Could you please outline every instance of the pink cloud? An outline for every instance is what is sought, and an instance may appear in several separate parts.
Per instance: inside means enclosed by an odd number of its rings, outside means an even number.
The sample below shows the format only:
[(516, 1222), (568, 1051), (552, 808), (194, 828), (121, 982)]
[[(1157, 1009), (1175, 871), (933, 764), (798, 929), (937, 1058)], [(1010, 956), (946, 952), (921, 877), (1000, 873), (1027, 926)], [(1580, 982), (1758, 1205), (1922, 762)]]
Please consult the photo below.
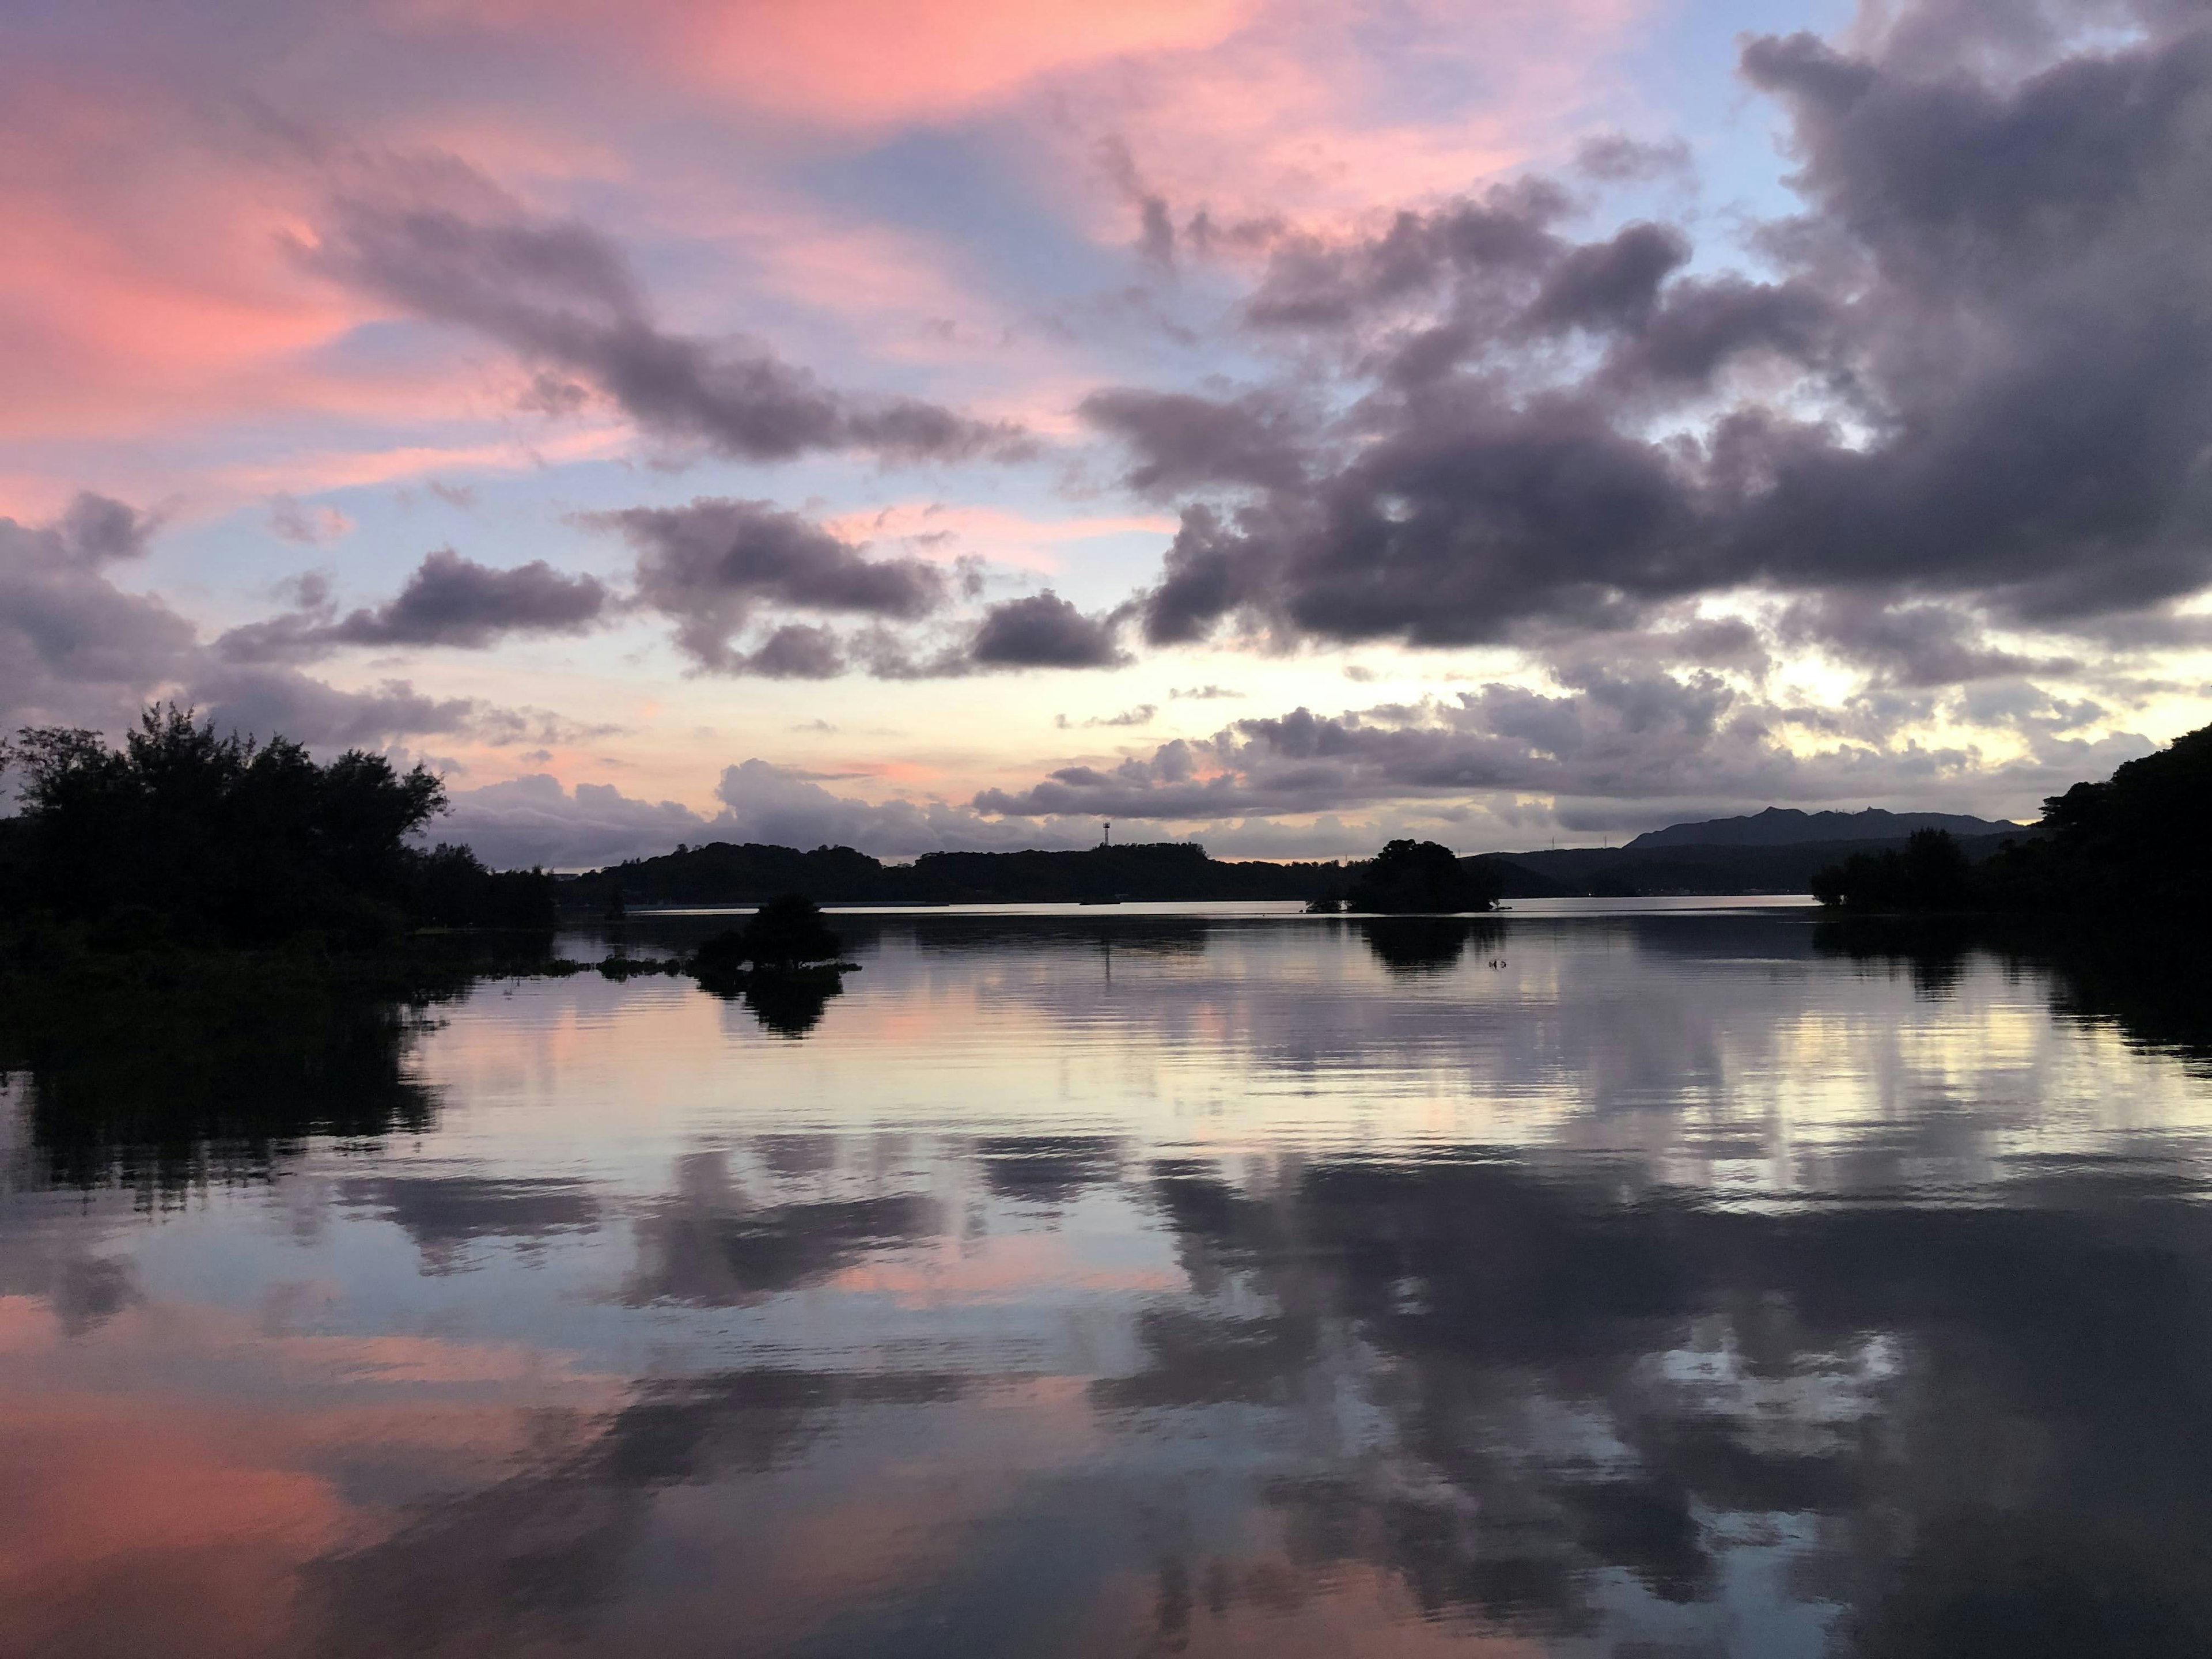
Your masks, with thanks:
[(646, 0), (613, 12), (589, 0), (406, 0), (400, 15), (418, 27), (487, 27), (520, 32), (564, 31), (598, 54), (643, 53), (645, 68), (678, 76), (723, 99), (812, 122), (864, 125), (946, 117), (1000, 100), (1042, 75), (1135, 54), (1207, 47), (1233, 32), (1255, 8), (1250, 0), (815, 0), (805, 5), (714, 3), (713, 0)]
[[(1617, 71), (1616, 57), (1656, 11), (1650, 0), (1277, 0), (1261, 18), (1210, 52), (1166, 55), (1127, 72), (1088, 74), (1053, 88), (1049, 116), (1030, 115), (1037, 164), (1062, 179), (1088, 163), (1124, 194), (1098, 189), (1069, 200), (1103, 240), (1130, 237), (1133, 189), (1161, 196), (1178, 225), (1203, 207), (1218, 229), (1274, 217), (1325, 225), (1468, 187), (1501, 170), (1564, 151), (1579, 131), (1620, 121), (1635, 93)], [(1132, 165), (1116, 179), (1115, 151)], [(1115, 147), (1100, 169), (1101, 142)]]
[[(1136, 0), (1117, 6), (989, 0), (830, 0), (799, 6), (643, 0), (616, 15), (583, 0), (392, 0), (368, 9), (304, 7), (287, 21), (287, 52), (250, 70), (161, 13), (126, 7), (97, 49), (0, 70), (13, 118), (0, 140), (0, 357), (10, 368), (0, 434), (13, 445), (7, 499), (33, 512), (89, 481), (145, 495), (330, 489), (351, 479), (403, 475), (409, 454), (507, 458), (527, 445), (553, 461), (617, 452), (635, 435), (605, 407), (578, 421), (517, 415), (524, 366), (465, 329), (369, 331), (393, 309), (316, 274), (300, 258), (335, 188), (399, 156), (458, 155), (532, 215), (580, 216), (634, 251), (670, 324), (707, 337), (757, 333), (833, 380), (901, 387), (1048, 436), (1073, 436), (1068, 413), (1099, 378), (1112, 326), (1068, 328), (1057, 308), (1086, 301), (998, 264), (950, 198), (945, 224), (920, 225), (813, 194), (785, 170), (792, 158), (877, 143), (887, 123), (960, 122), (1031, 183), (1036, 207), (1109, 246), (1133, 234), (1132, 185), (1163, 195), (1179, 226), (1194, 212), (1336, 222), (1404, 198), (1457, 189), (1548, 149), (1583, 118), (1650, 0)], [(437, 52), (465, 76), (380, 73), (394, 49)], [(1406, 67), (1451, 95), (1406, 105)], [(1110, 138), (1134, 164), (1118, 185), (1098, 160)]]

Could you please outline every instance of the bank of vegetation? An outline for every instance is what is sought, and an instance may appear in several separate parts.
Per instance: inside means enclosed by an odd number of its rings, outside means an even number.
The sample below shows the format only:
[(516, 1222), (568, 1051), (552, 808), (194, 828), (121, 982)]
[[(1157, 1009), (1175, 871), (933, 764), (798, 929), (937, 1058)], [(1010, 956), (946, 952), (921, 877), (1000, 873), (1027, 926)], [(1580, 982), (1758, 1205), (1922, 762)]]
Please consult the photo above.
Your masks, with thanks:
[(296, 956), (387, 954), (427, 930), (547, 931), (555, 921), (552, 879), (540, 872), (492, 872), (465, 846), (412, 844), (447, 805), (442, 782), (420, 764), (402, 773), (385, 757), (355, 749), (324, 763), (282, 736), (260, 744), (172, 707), (148, 710), (118, 748), (91, 731), (28, 728), (0, 750), (20, 799), (17, 816), (0, 821), (0, 899), (17, 961), (89, 953), (286, 951)]
[[(1067, 851), (928, 853), (907, 864), (889, 864), (846, 846), (808, 850), (761, 843), (712, 842), (561, 879), (557, 893), (562, 909), (594, 916), (620, 907), (750, 906), (796, 893), (823, 904), (1103, 903), (1117, 902), (1343, 901), (1373, 878), (1374, 860), (1263, 862), (1217, 860), (1194, 842), (1131, 843)], [(1498, 898), (1556, 890), (1494, 855), (1460, 858), (1433, 842), (1392, 844), (1430, 848), (1425, 859), (1450, 860), (1459, 870), (1418, 908), (1487, 908)], [(1403, 871), (1384, 878), (1378, 890), (1391, 904)]]
[(2212, 847), (2205, 830), (2212, 817), (2212, 726), (2180, 737), (2162, 751), (2123, 764), (2105, 781), (2080, 783), (2046, 801), (2034, 834), (2008, 839), (1989, 850), (1963, 844), (1942, 830), (1917, 830), (1902, 848), (1856, 853), (1818, 872), (1812, 891), (1829, 908), (1848, 914), (2046, 915), (2130, 924), (2201, 921), (2212, 914)]

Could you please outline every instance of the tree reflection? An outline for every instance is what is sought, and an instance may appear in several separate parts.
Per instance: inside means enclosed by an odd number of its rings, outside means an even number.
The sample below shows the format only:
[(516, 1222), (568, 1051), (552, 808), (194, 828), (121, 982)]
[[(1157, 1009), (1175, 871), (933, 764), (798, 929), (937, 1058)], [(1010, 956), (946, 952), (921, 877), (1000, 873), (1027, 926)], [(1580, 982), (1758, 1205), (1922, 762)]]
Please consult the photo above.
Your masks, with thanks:
[(2063, 1017), (2112, 1024), (2141, 1046), (2177, 1054), (2201, 1066), (2212, 1064), (2212, 1000), (2204, 992), (2212, 977), (2212, 953), (2200, 938), (2166, 927), (2039, 925), (1960, 920), (1870, 918), (1820, 925), (1814, 930), (1814, 947), (1820, 954), (1905, 969), (1921, 995), (1948, 995), (1974, 955), (1987, 955), (2014, 971), (2031, 971), (2048, 978), (2053, 1010)]
[(0, 1070), (26, 1076), (31, 1139), (41, 1177), (64, 1186), (129, 1185), (150, 1196), (202, 1181), (265, 1177), (276, 1159), (314, 1134), (367, 1140), (428, 1129), (437, 1114), (437, 1095), (409, 1073), (408, 1058), (435, 1004), (260, 980), (179, 988), (161, 994), (19, 995), (0, 1011)]
[(1370, 951), (1388, 970), (1412, 974), (1443, 969), (1457, 964), (1471, 943), (1485, 948), (1493, 946), (1504, 937), (1501, 924), (1447, 917), (1395, 917), (1361, 921), (1356, 925)]
[(817, 975), (754, 974), (739, 994), (763, 1028), (779, 1036), (794, 1039), (805, 1036), (820, 1024), (830, 1000), (843, 994), (840, 977), (832, 973)]

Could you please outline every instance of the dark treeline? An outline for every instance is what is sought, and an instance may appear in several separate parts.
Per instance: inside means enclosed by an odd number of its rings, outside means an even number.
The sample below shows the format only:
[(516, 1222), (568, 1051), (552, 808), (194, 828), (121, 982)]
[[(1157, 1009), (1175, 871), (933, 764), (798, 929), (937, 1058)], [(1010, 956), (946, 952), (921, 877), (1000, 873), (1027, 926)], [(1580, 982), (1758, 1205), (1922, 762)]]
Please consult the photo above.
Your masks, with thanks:
[(1856, 854), (1819, 872), (1813, 884), (1814, 894), (1830, 908), (1856, 912), (2042, 914), (2160, 921), (2202, 921), (2212, 908), (2212, 726), (2185, 735), (2156, 754), (2123, 764), (2105, 782), (2084, 782), (2046, 800), (2037, 835), (2006, 841), (1985, 855), (1937, 829), (1916, 831), (1903, 848)]
[[(1135, 844), (1068, 852), (950, 853), (927, 854), (908, 865), (890, 865), (845, 846), (801, 849), (765, 844), (716, 842), (616, 866), (560, 882), (562, 908), (601, 913), (618, 891), (626, 905), (744, 905), (794, 892), (830, 904), (1238, 900), (1343, 901), (1358, 886), (1370, 861), (1270, 863), (1215, 860), (1192, 843)], [(1575, 896), (1619, 897), (1657, 894), (1806, 893), (1817, 872), (1854, 854), (1896, 850), (1901, 841), (1763, 845), (1670, 845), (1648, 850), (1580, 848), (1462, 856), (1455, 862), (1474, 893), (1505, 900)], [(2011, 837), (1969, 837), (1957, 843), (1973, 860), (1993, 854), (2005, 839), (2033, 839), (2040, 828)], [(1449, 909), (1487, 908), (1476, 901), (1415, 907)]]
[(1211, 859), (1201, 846), (1190, 843), (1131, 844), (1067, 852), (951, 852), (924, 854), (909, 865), (890, 865), (845, 846), (807, 850), (755, 843), (716, 842), (618, 865), (562, 883), (562, 902), (603, 910), (618, 892), (626, 905), (746, 904), (793, 893), (830, 903), (1054, 902), (1308, 898), (1341, 894), (1352, 879), (1342, 864), (1230, 862)]
[(174, 707), (149, 710), (118, 749), (94, 732), (64, 728), (27, 728), (0, 751), (18, 784), (21, 813), (0, 823), (0, 897), (21, 940), (33, 934), (106, 950), (252, 948), (310, 941), (345, 951), (382, 949), (421, 927), (550, 928), (554, 918), (551, 878), (535, 872), (491, 872), (465, 847), (441, 845), (426, 851), (408, 843), (446, 807), (443, 784), (420, 764), (402, 774), (385, 757), (356, 750), (319, 763), (298, 743), (225, 735)]
[(1011, 903), (1266, 900), (1346, 900), (1363, 890), (1376, 901), (1357, 908), (1488, 909), (1498, 896), (1554, 890), (1492, 856), (1460, 859), (1434, 843), (1407, 842), (1455, 866), (1457, 874), (1414, 878), (1419, 894), (1402, 891), (1407, 878), (1395, 867), (1378, 883), (1370, 873), (1378, 860), (1276, 863), (1214, 860), (1195, 842), (1136, 843), (1073, 851), (951, 852), (924, 854), (908, 865), (890, 865), (845, 846), (807, 850), (765, 844), (716, 842), (617, 865), (560, 883), (562, 906), (605, 913), (618, 896), (623, 905), (743, 905), (794, 893), (825, 903)]

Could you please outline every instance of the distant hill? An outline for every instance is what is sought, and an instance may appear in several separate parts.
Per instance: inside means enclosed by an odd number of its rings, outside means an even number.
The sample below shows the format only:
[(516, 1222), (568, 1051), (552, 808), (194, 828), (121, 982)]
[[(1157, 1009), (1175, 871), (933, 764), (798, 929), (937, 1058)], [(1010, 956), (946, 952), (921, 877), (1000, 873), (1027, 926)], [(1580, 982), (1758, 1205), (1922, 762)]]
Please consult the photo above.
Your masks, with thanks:
[(1621, 850), (1632, 852), (1691, 846), (1769, 847), (1800, 844), (1903, 841), (1917, 829), (1942, 829), (1960, 838), (2020, 834), (2026, 827), (2008, 821), (1990, 821), (1970, 816), (1930, 812), (1894, 812), (1872, 808), (1853, 812), (1830, 811), (1811, 813), (1797, 809), (1771, 807), (1755, 815), (1674, 824), (1636, 836)]
[[(1856, 853), (1893, 849), (1904, 844), (1900, 838), (1757, 845), (1696, 844), (1652, 848), (1557, 849), (1486, 856), (1504, 877), (1506, 898), (1568, 896), (1615, 897), (1677, 895), (1802, 895), (1809, 893), (1814, 873)], [(2006, 841), (2033, 839), (2032, 832), (2014, 827), (2002, 835), (1960, 836), (1958, 844), (1971, 861), (1990, 858)]]

